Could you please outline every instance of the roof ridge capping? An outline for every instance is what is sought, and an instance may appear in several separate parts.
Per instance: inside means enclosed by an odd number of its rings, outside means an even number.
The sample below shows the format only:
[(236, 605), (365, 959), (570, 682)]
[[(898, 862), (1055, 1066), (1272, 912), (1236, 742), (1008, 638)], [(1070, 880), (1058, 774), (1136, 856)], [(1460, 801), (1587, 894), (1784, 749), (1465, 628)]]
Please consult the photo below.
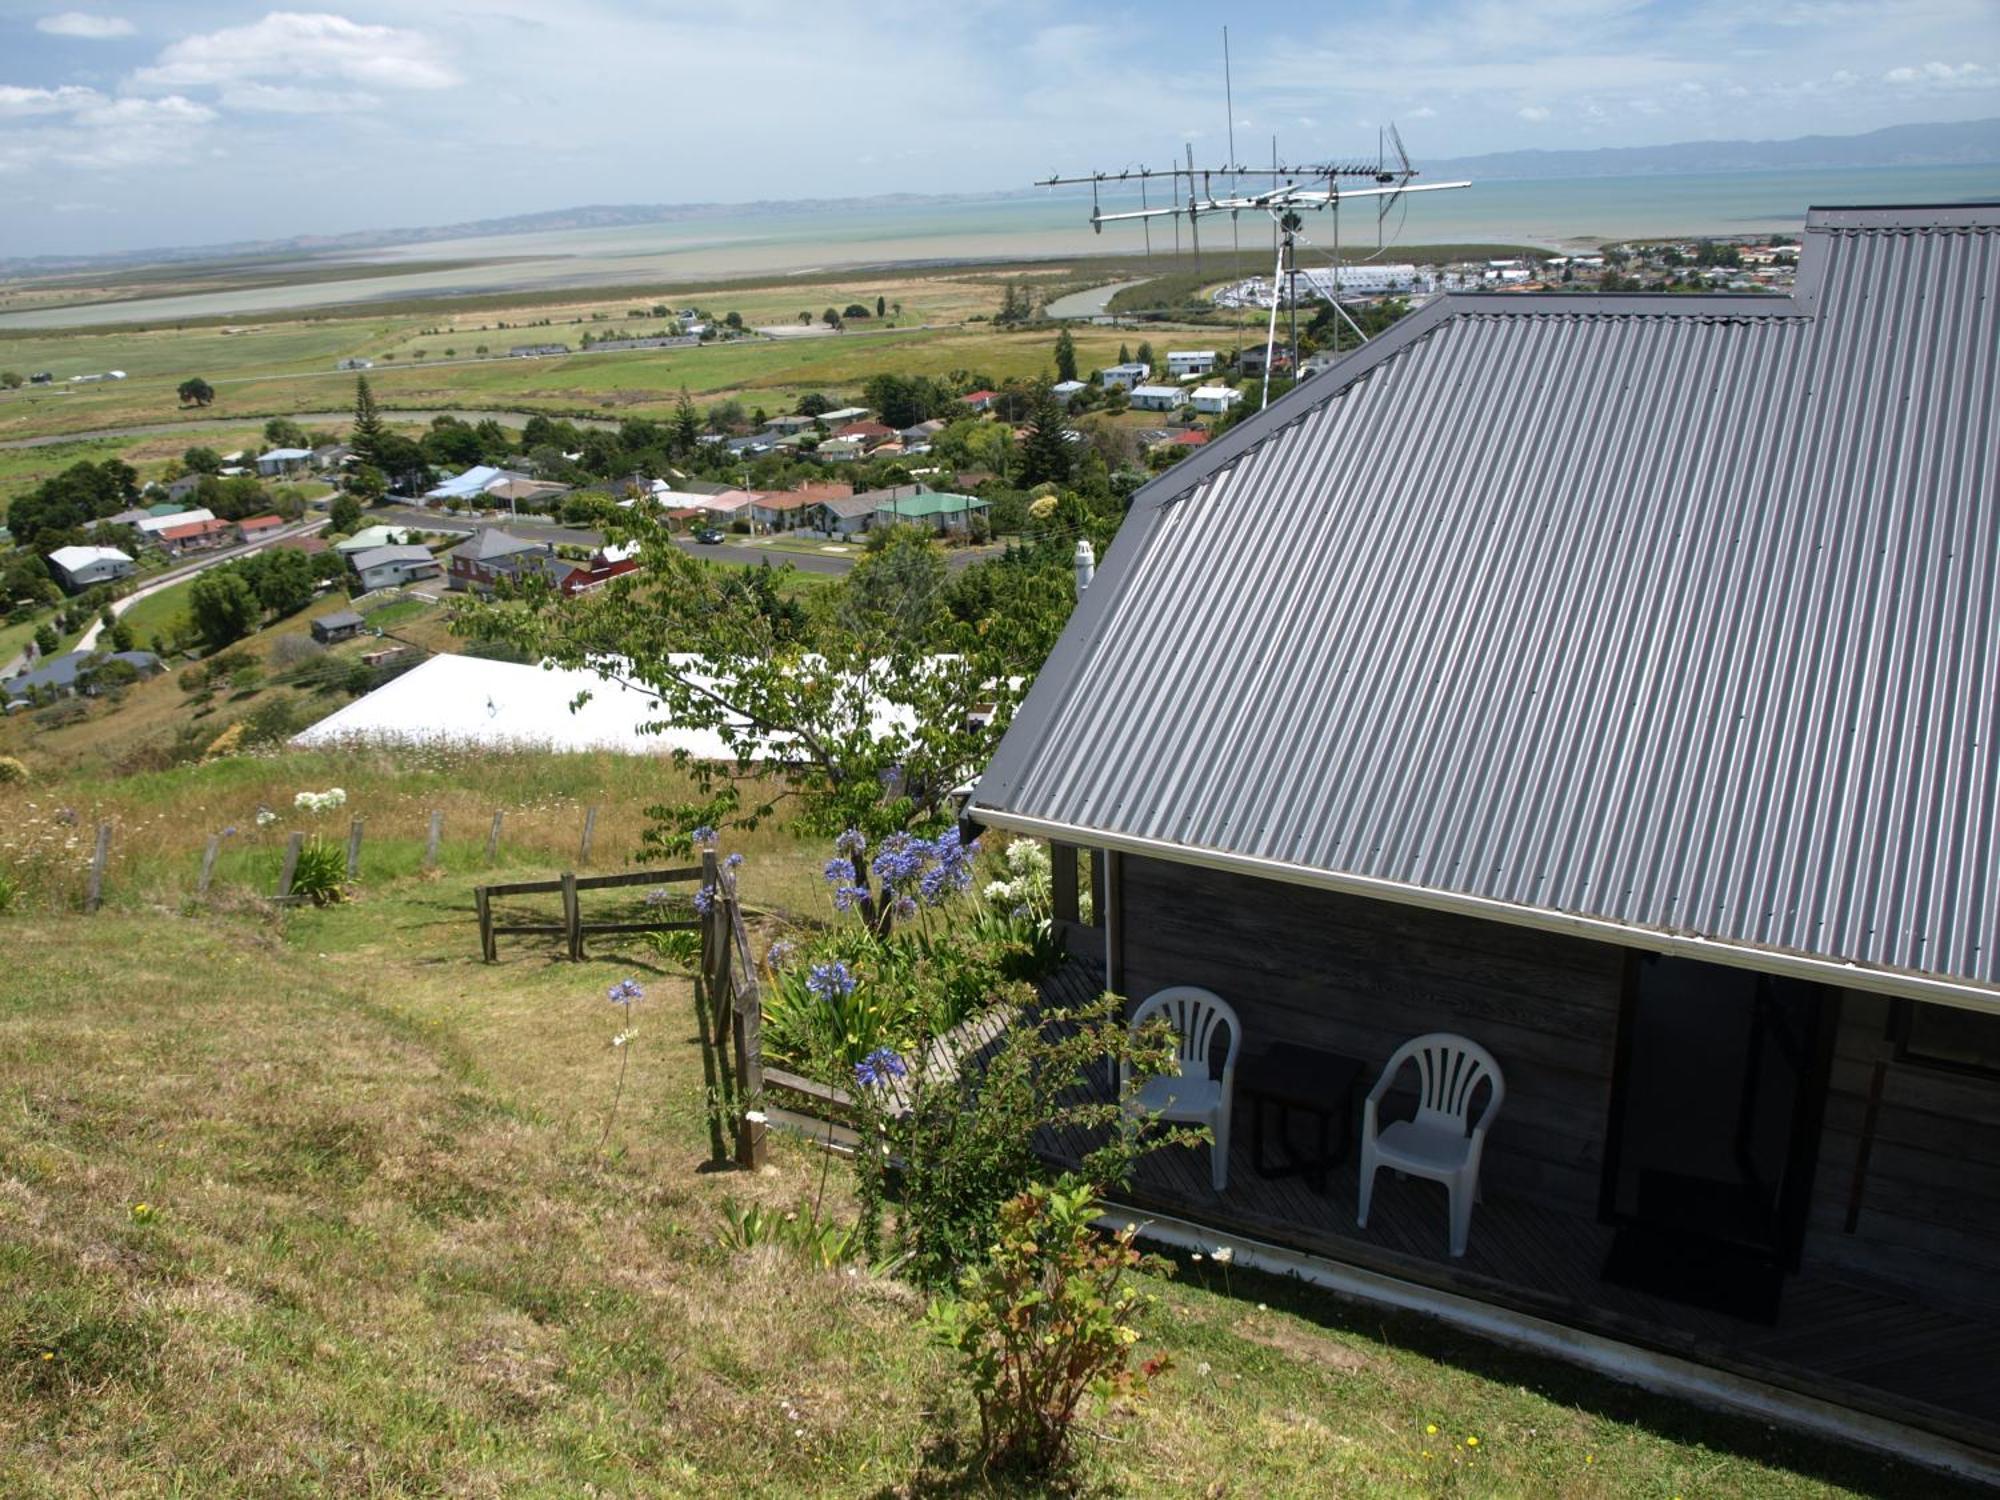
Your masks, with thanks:
[(1928, 230), (2000, 230), (2000, 201), (1977, 201), (1956, 203), (1879, 205), (1823, 206), (1809, 208), (1805, 226), (1807, 233), (1819, 232), (1888, 230), (1905, 231)]

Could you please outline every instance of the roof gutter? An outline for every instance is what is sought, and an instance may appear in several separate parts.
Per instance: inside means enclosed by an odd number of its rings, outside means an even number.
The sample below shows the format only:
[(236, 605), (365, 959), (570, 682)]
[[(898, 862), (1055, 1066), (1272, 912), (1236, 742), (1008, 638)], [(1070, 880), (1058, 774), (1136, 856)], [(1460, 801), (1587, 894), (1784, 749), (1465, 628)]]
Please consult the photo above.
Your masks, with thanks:
[(1188, 865), (1222, 869), (1247, 876), (1443, 912), (1830, 985), (2000, 1015), (2000, 989), (1970, 983), (1680, 933), (1357, 874), (1323, 870), (1240, 853), (1192, 848), (1141, 836), (1111, 833), (980, 805), (975, 798), (963, 814), (973, 825)]

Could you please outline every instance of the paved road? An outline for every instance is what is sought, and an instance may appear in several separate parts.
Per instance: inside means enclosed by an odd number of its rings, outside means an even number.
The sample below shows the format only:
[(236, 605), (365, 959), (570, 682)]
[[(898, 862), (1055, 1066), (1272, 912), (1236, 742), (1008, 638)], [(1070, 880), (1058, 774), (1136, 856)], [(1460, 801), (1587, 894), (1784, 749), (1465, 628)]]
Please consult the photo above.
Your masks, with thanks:
[[(151, 578), (141, 587), (113, 601), (110, 608), (114, 618), (121, 616), (139, 601), (222, 563), (238, 559), (287, 539), (316, 533), (328, 524), (325, 517), (306, 519), (255, 542), (207, 554)], [(103, 624), (101, 618), (93, 621), (72, 649), (87, 651), (94, 648), (103, 630)], [(0, 666), (0, 678), (13, 677), (23, 668), (26, 655), (24, 650)]]

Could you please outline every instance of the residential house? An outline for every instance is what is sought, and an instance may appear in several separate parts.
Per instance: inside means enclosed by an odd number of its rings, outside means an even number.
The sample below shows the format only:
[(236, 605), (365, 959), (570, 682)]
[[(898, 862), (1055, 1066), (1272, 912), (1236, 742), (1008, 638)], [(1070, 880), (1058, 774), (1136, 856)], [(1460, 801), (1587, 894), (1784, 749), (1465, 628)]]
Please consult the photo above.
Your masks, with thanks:
[(973, 411), (982, 413), (988, 411), (999, 397), (999, 392), (988, 389), (981, 389), (969, 393), (959, 398), (962, 403)]
[[(1240, 349), (1237, 356), (1238, 371), (1244, 376), (1261, 378), (1265, 369), (1267, 346), (1259, 344)], [(1273, 374), (1288, 374), (1292, 368), (1290, 351), (1286, 349), (1277, 349), (1271, 352), (1271, 369)]]
[(764, 425), (764, 431), (776, 437), (792, 436), (810, 432), (819, 418), (794, 414), (784, 414), (768, 418)]
[(818, 501), (811, 496), (793, 491), (789, 492), (758, 492), (748, 509), (748, 516), (753, 525), (769, 531), (780, 531), (796, 529), (806, 526)]
[(847, 423), (832, 432), (836, 439), (855, 439), (861, 441), (865, 448), (872, 449), (894, 439), (897, 435), (895, 430), (879, 422), (862, 420)]
[(184, 507), (186, 502), (197, 494), (206, 475), (194, 472), (190, 472), (167, 481), (149, 486), (149, 490), (165, 495), (165, 499), (177, 510)]
[(900, 496), (879, 502), (873, 516), (872, 525), (912, 524), (926, 527), (942, 535), (963, 535), (971, 529), (974, 518), (989, 509), (987, 501), (969, 495), (925, 491), (914, 495)]
[(321, 445), (313, 449), (313, 467), (322, 471), (332, 471), (348, 465), (354, 461), (354, 453), (351, 444), (338, 442)]
[(1232, 387), (1220, 385), (1202, 385), (1194, 388), (1190, 396), (1190, 402), (1195, 412), (1206, 415), (1225, 414), (1243, 400), (1243, 392)]
[(906, 484), (821, 499), (812, 523), (815, 529), (831, 537), (844, 538), (866, 533), (880, 506), (926, 493), (922, 484)]
[(163, 528), (156, 534), (155, 541), (169, 553), (178, 556), (194, 552), (213, 550), (232, 544), (237, 536), (235, 528), (230, 522), (214, 517)]
[(98, 584), (130, 576), (135, 568), (134, 560), (122, 550), (109, 547), (70, 545), (56, 549), (47, 555), (47, 561), (56, 571), (65, 587), (74, 593)]
[(255, 463), (257, 473), (262, 477), (277, 477), (299, 473), (308, 469), (312, 464), (314, 456), (312, 449), (280, 447), (268, 451), (258, 456)]
[(134, 526), (148, 541), (163, 546), (162, 535), (168, 531), (215, 519), (214, 513), (205, 507), (182, 510), (172, 510), (162, 506), (154, 506), (146, 519), (135, 521)]
[(450, 550), (449, 587), (454, 590), (486, 593), (502, 582), (524, 583), (533, 575), (553, 576), (557, 566), (553, 547), (547, 543), (521, 538), (491, 526)]
[[(1182, 1219), (1193, 1244), (1242, 1243), (1253, 1261), (1636, 1381), (1980, 1475), (2000, 1476), (2000, 1403), (1982, 1374), (2000, 1354), (2000, 620), (2000, 466), (1967, 458), (2000, 452), (2000, 204), (1812, 210), (1793, 295), (1445, 294), (1146, 487), (969, 802), (970, 822), (1057, 843), (1058, 918), (1092, 964), (1078, 982), (1139, 999), (1170, 985), (1204, 985), (1233, 1005), (1241, 1026), (1234, 1168), (1218, 1194), (1206, 1161), (1149, 1164), (1111, 1206), (1112, 1217)], [(1434, 1182), (1379, 1172), (1365, 1211), (1353, 1147), (1310, 1153), (1303, 1190), (1253, 1171), (1246, 1086), (1292, 1089), (1340, 1141), (1398, 1044), (1436, 1032), (1472, 1039), (1505, 1081), (1466, 1102), (1491, 1118), (1471, 1156), (1480, 1189), (1463, 1255), (1448, 1254), (1446, 1196)], [(1075, 850), (1091, 850), (1095, 927), (1080, 926)], [(1368, 1118), (1408, 1121), (1408, 1071)], [(1456, 1153), (1468, 1142), (1460, 1124), (1416, 1127)], [(1271, 1081), (1270, 1055), (1325, 1091)], [(1561, 420), (1522, 422), (1522, 392)]]
[(600, 546), (586, 565), (572, 565), (557, 585), (565, 597), (572, 597), (599, 587), (615, 578), (637, 571), (640, 566), (638, 543)]
[(1087, 383), (1080, 380), (1066, 380), (1057, 382), (1051, 386), (1050, 391), (1053, 398), (1064, 408), (1068, 408), (1087, 388)]
[(366, 627), (362, 616), (351, 610), (337, 610), (314, 618), (310, 625), (311, 637), (321, 645), (331, 645), (351, 638), (363, 632)]
[(843, 461), (856, 460), (865, 456), (867, 449), (865, 441), (859, 438), (829, 438), (817, 444), (813, 455), (823, 460)]
[(64, 696), (95, 696), (98, 689), (95, 677), (107, 663), (122, 663), (143, 678), (157, 675), (163, 668), (160, 658), (150, 651), (115, 652), (73, 651), (46, 660), (40, 667), (0, 682), (0, 692), (10, 702), (26, 702), (45, 695)]
[(486, 497), (497, 504), (505, 504), (511, 507), (526, 505), (532, 508), (546, 507), (553, 501), (571, 492), (572, 486), (559, 482), (533, 479), (515, 475), (510, 475), (491, 484), (484, 491)]
[(348, 561), (357, 576), (362, 592), (401, 586), (420, 580), (439, 576), (442, 570), (434, 555), (425, 547), (414, 545), (388, 545), (350, 555)]
[(487, 465), (476, 465), (426, 491), (422, 498), (427, 503), (441, 503), (454, 499), (463, 502), (479, 500), (491, 485), (510, 478), (525, 477), (511, 475), (499, 468)]
[(1128, 390), (1146, 382), (1151, 374), (1151, 364), (1142, 362), (1128, 362), (1109, 367), (1100, 373), (1100, 382), (1104, 389), (1122, 388)]
[(869, 409), (864, 407), (851, 406), (834, 409), (820, 414), (817, 420), (825, 425), (830, 431), (865, 420), (871, 415)]
[(1210, 440), (1207, 433), (1197, 428), (1188, 428), (1171, 434), (1160, 441), (1157, 446), (1179, 450), (1185, 450), (1205, 446)]
[(904, 445), (906, 452), (914, 452), (923, 449), (927, 449), (938, 433), (944, 430), (946, 424), (940, 419), (927, 419), (900, 430), (897, 435)]
[(274, 535), (286, 525), (285, 519), (273, 513), (246, 518), (236, 523), (237, 530), (243, 542), (263, 541)]
[(1188, 393), (1183, 387), (1151, 384), (1140, 384), (1130, 390), (1130, 404), (1135, 410), (1176, 411), (1188, 403)]
[(1211, 350), (1170, 350), (1166, 355), (1167, 373), (1170, 378), (1179, 379), (1207, 374), (1214, 370), (1218, 361), (1217, 351)]
[(407, 544), (413, 541), (417, 533), (409, 527), (378, 524), (366, 527), (350, 536), (333, 543), (334, 549), (342, 555), (350, 558), (363, 552), (386, 546)]

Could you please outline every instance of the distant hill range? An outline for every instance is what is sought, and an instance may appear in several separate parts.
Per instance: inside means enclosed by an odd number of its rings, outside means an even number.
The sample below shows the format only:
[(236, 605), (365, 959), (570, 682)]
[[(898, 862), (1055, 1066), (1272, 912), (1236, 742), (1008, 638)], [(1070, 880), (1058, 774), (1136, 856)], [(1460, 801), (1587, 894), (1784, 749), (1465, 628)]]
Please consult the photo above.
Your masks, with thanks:
[[(1418, 159), (1425, 178), (1565, 178), (2000, 163), (2000, 118), (1959, 123), (1901, 125), (1850, 136), (1812, 136), (1784, 141), (1715, 141), (1586, 150), (1525, 150), (1451, 159)], [(49, 276), (136, 266), (224, 260), (275, 260), (507, 235), (689, 221), (751, 213), (793, 216), (1027, 196), (1044, 190), (1025, 188), (979, 194), (939, 195), (901, 194), (846, 198), (735, 203), (594, 205), (434, 226), (376, 230), (92, 256), (0, 259), (0, 277)]]
[(2000, 118), (1957, 123), (1899, 125), (1855, 135), (1819, 135), (1775, 141), (1728, 140), (1678, 143), (1658, 146), (1562, 150), (1522, 150), (1417, 162), (1427, 180), (1448, 177), (1557, 179), (1906, 166), (1923, 167), (2000, 163)]

